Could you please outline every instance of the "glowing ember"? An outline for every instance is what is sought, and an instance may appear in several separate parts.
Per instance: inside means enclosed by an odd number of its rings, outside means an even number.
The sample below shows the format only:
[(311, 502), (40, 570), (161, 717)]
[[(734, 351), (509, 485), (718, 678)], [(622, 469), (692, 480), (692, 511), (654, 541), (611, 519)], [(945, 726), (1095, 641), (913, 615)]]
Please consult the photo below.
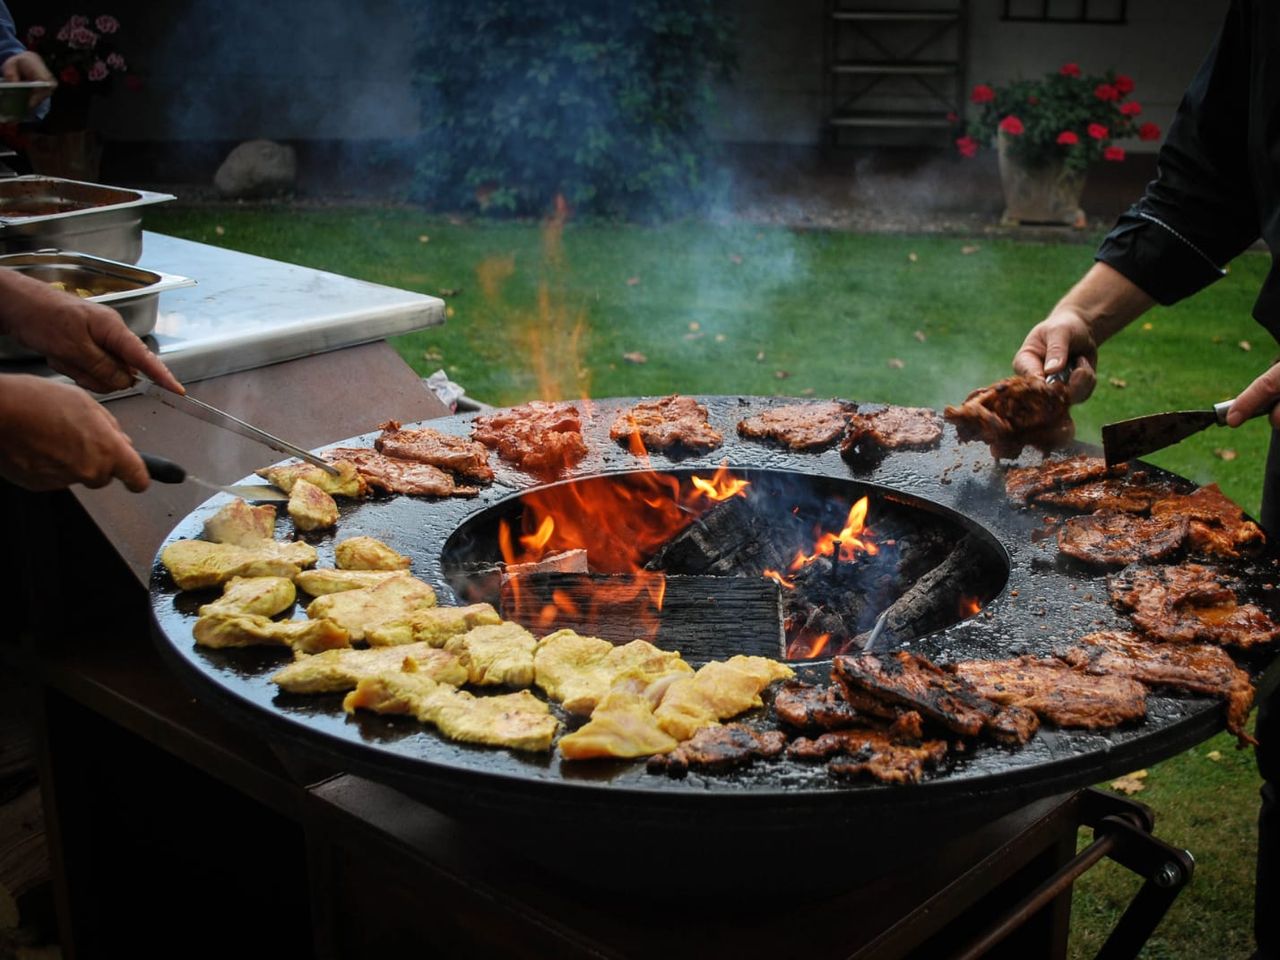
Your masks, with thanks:
[(961, 616), (967, 617), (977, 614), (982, 608), (982, 603), (978, 597), (970, 596), (961, 596), (959, 604), (959, 609)]

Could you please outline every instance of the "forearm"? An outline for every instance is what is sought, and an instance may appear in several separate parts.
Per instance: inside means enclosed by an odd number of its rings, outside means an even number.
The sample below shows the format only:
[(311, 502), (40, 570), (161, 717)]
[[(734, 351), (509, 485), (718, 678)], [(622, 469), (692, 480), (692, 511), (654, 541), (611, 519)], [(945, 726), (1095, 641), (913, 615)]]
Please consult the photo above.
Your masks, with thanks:
[(1073, 311), (1088, 327), (1095, 344), (1101, 344), (1148, 310), (1157, 302), (1121, 273), (1103, 262), (1096, 262), (1086, 274), (1059, 302), (1052, 312)]

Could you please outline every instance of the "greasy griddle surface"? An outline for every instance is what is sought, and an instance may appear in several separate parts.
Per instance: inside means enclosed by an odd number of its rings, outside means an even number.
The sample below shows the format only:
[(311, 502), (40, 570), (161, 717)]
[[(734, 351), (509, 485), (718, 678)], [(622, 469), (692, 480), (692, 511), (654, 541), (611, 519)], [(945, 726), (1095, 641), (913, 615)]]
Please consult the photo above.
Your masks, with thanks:
[[(1151, 696), (1145, 724), (1105, 732), (1042, 730), (1026, 747), (1010, 749), (983, 742), (911, 787), (842, 781), (830, 775), (823, 764), (759, 762), (744, 771), (674, 780), (646, 773), (643, 762), (561, 763), (556, 754), (537, 756), (449, 742), (413, 720), (360, 713), (350, 718), (340, 710), (341, 695), (309, 697), (280, 695), (268, 677), (290, 658), (286, 650), (204, 650), (191, 639), (196, 609), (211, 593), (180, 595), (157, 560), (153, 571), (151, 594), (160, 650), (187, 683), (233, 718), (342, 767), (414, 791), (451, 809), (497, 807), (550, 815), (588, 806), (637, 818), (679, 810), (695, 818), (704, 813), (728, 824), (783, 823), (790, 812), (851, 818), (888, 806), (901, 813), (942, 802), (953, 815), (966, 805), (989, 813), (1102, 781), (1182, 751), (1224, 727), (1221, 703), (1209, 698)], [(940, 662), (1048, 652), (1052, 646), (1096, 630), (1128, 627), (1107, 602), (1106, 575), (1060, 558), (1052, 535), (1033, 543), (1033, 531), (1043, 531), (1046, 510), (1011, 505), (984, 444), (957, 444), (954, 428), (947, 424), (939, 450), (891, 452), (879, 464), (850, 466), (832, 449), (817, 453), (788, 451), (737, 437), (737, 421), (771, 406), (801, 402), (790, 398), (707, 397), (711, 423), (726, 436), (720, 449), (683, 459), (653, 454), (653, 469), (713, 470), (725, 459), (731, 467), (813, 474), (900, 491), (956, 511), (986, 529), (1008, 554), (1011, 574), (1003, 592), (976, 616), (903, 646)], [(342, 516), (335, 532), (301, 535), (318, 549), (321, 567), (332, 567), (334, 541), (360, 534), (375, 536), (413, 558), (413, 572), (434, 585), (443, 604), (456, 602), (440, 568), (443, 543), (465, 520), (540, 483), (493, 456), (497, 479), (476, 498), (436, 500), (404, 496), (340, 502)], [(565, 479), (643, 469), (643, 464), (607, 436), (610, 423), (631, 400), (596, 400), (581, 406), (590, 453)], [(220, 494), (192, 512), (165, 541), (200, 536), (202, 521), (228, 499)], [(1274, 579), (1274, 560), (1267, 558), (1238, 568), (1254, 583)], [(471, 414), (429, 421), (435, 429), (467, 437)], [(826, 682), (830, 661), (796, 665), (801, 680)], [(281, 506), (277, 538), (292, 536), (291, 522)], [(370, 446), (376, 432), (332, 444)], [(1250, 666), (1256, 674), (1275, 656), (1270, 649)], [(1040, 455), (1028, 451), (1018, 465), (1037, 463)]]

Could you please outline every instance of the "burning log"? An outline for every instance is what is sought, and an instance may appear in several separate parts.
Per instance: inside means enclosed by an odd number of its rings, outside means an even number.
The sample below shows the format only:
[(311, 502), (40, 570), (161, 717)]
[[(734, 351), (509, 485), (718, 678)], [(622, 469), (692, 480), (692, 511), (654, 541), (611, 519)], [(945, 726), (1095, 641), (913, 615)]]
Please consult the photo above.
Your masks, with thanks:
[(784, 570), (791, 558), (783, 554), (778, 533), (748, 498), (734, 497), (716, 505), (664, 545), (646, 564), (646, 569), (686, 575), (710, 575), (759, 577), (767, 569)]
[(565, 628), (620, 644), (642, 637), (665, 649), (680, 650), (691, 660), (726, 659), (738, 653), (780, 658), (783, 654), (782, 615), (778, 584), (768, 579), (700, 576), (663, 576), (659, 574), (611, 575), (568, 573), (536, 573), (504, 580), (500, 601), (501, 615), (541, 634)]
[(586, 549), (572, 549), (550, 555), (535, 562), (512, 564), (463, 564), (462, 582), (454, 584), (459, 596), (471, 603), (480, 602), (495, 603), (500, 594), (502, 585), (509, 577), (552, 572), (575, 573), (585, 573), (589, 571), (588, 556)]

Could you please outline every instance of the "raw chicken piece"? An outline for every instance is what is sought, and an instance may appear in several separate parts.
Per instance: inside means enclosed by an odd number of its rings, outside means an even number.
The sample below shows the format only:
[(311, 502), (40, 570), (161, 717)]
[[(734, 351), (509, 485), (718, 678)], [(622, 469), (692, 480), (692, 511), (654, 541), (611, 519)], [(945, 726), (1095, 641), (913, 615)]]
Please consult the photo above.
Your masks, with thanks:
[(301, 572), (294, 580), (297, 587), (314, 597), (350, 590), (374, 586), (392, 577), (403, 575), (402, 570), (383, 571), (315, 569)]
[(293, 582), (286, 577), (265, 576), (261, 577), (234, 577), (225, 584), (222, 596), (216, 600), (199, 608), (199, 613), (201, 617), (221, 613), (240, 613), (271, 617), (285, 610), (295, 601), (296, 591)]
[(400, 554), (380, 541), (368, 536), (358, 536), (339, 542), (335, 547), (335, 561), (338, 568), (346, 570), (408, 570), (411, 564), (410, 558)]
[(291, 488), (287, 509), (297, 529), (304, 531), (310, 531), (335, 526), (339, 517), (338, 507), (333, 498), (319, 487), (303, 478), (298, 478)]
[(194, 540), (180, 540), (169, 545), (161, 552), (161, 560), (180, 590), (192, 590), (219, 585), (234, 577), (275, 576), (294, 577), (305, 567), (313, 565), (317, 557), (315, 549), (308, 544), (297, 542), (264, 541), (252, 548)]
[(619, 689), (608, 691), (596, 706), (589, 721), (577, 730), (561, 738), (558, 745), (559, 751), (566, 759), (621, 758), (631, 759), (670, 751), (678, 747), (678, 741), (664, 731), (658, 724), (648, 699), (642, 695)]
[(287, 492), (291, 492), (294, 484), (299, 479), (305, 479), (329, 494), (355, 497), (364, 495), (369, 489), (358, 473), (355, 464), (340, 459), (331, 463), (339, 472), (337, 477), (310, 463), (298, 463), (268, 467), (256, 471), (257, 475), (264, 477), (271, 484)]
[(434, 647), (441, 647), (452, 637), (466, 632), (478, 626), (501, 624), (502, 620), (491, 605), (480, 603), (461, 607), (435, 607), (414, 611), (405, 618), (388, 621), (369, 629), (365, 635), (366, 643), (375, 647), (400, 645), (425, 641)]
[(326, 618), (333, 619), (349, 631), (353, 641), (364, 640), (368, 631), (382, 624), (408, 618), (415, 611), (436, 606), (435, 592), (429, 585), (405, 573), (371, 587), (325, 595), (315, 599), (307, 608), (307, 616), (313, 619)]
[(252, 547), (264, 540), (273, 540), (277, 509), (271, 504), (263, 504), (256, 507), (241, 499), (236, 499), (225, 505), (203, 523), (203, 539), (217, 543), (227, 543), (245, 547)]
[(272, 681), (287, 692), (298, 694), (315, 694), (347, 691), (355, 688), (360, 680), (389, 672), (401, 672), (407, 657), (415, 662), (417, 672), (439, 682), (460, 685), (467, 681), (467, 673), (453, 654), (433, 648), (425, 642), (393, 648), (365, 649), (335, 649), (309, 656), (302, 656), (272, 676)]
[(468, 682), (479, 686), (502, 685), (516, 687), (528, 687), (533, 681), (534, 674), (533, 653), (538, 641), (518, 623), (500, 622), (499, 624), (478, 626), (463, 634), (450, 637), (445, 643), (445, 649), (456, 654), (468, 672)]
[(762, 705), (760, 694), (771, 681), (794, 677), (794, 672), (786, 665), (765, 658), (738, 655), (725, 662), (713, 661), (706, 664), (690, 677), (678, 679), (671, 683), (654, 713), (661, 728), (678, 740), (688, 740), (699, 729)]
[(649, 682), (673, 672), (692, 674), (692, 668), (675, 652), (664, 651), (643, 640), (636, 640), (621, 646), (594, 637), (584, 637), (567, 628), (543, 637), (534, 654), (535, 682), (551, 699), (560, 702), (567, 712), (584, 716), (591, 714), (599, 702), (623, 675), (643, 689)]
[(304, 653), (315, 653), (325, 650), (349, 646), (349, 633), (339, 625), (330, 620), (274, 621), (266, 617), (248, 614), (216, 614), (198, 619), (194, 628), (194, 635), (198, 645), (214, 648), (240, 647), (264, 645), (288, 646)]

